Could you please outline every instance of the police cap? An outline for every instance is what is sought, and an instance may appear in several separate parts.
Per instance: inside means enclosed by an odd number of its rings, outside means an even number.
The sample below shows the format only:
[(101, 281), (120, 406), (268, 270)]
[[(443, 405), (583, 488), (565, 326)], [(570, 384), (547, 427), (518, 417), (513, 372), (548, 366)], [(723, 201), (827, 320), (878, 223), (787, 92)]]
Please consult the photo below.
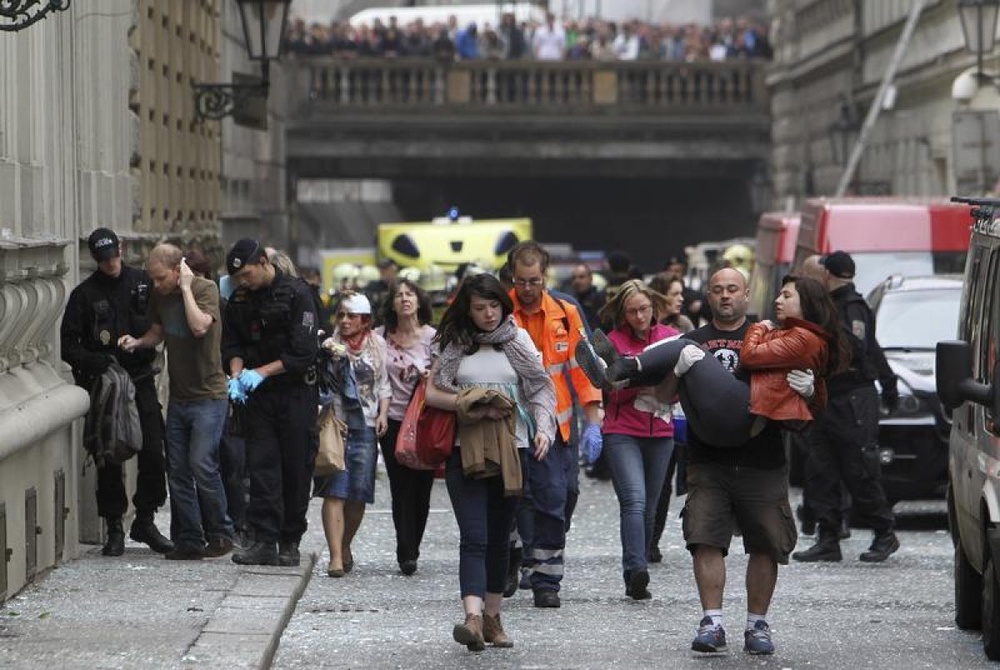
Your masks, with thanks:
[(850, 255), (843, 251), (835, 251), (820, 259), (820, 264), (824, 266), (831, 275), (838, 278), (847, 279), (852, 279), (855, 275), (856, 270), (854, 261)]
[(119, 239), (113, 230), (106, 228), (98, 228), (91, 233), (88, 239), (88, 245), (91, 254), (95, 261), (100, 262), (105, 261), (120, 255), (119, 244)]
[(237, 241), (229, 251), (226, 258), (226, 263), (227, 271), (230, 276), (235, 276), (241, 269), (250, 264), (257, 263), (264, 254), (264, 250), (256, 240), (249, 238), (244, 238)]

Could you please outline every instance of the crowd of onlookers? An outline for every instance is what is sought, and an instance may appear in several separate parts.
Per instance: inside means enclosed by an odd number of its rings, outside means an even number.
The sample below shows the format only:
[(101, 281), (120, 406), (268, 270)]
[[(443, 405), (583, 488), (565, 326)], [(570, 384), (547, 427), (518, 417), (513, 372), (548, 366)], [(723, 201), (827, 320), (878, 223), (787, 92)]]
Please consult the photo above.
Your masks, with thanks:
[(331, 55), (344, 58), (365, 57), (394, 57), (436, 58), (444, 61), (473, 59), (602, 60), (718, 61), (743, 58), (771, 58), (772, 52), (766, 26), (748, 19), (721, 19), (712, 25), (648, 23), (637, 20), (617, 22), (593, 18), (560, 22), (550, 13), (545, 22), (517, 22), (513, 14), (504, 14), (499, 25), (460, 25), (454, 15), (445, 23), (425, 24), (420, 18), (403, 26), (392, 16), (387, 24), (377, 19), (370, 25), (353, 26), (345, 20), (326, 24), (295, 18), (290, 22), (287, 38), (287, 51), (302, 55)]

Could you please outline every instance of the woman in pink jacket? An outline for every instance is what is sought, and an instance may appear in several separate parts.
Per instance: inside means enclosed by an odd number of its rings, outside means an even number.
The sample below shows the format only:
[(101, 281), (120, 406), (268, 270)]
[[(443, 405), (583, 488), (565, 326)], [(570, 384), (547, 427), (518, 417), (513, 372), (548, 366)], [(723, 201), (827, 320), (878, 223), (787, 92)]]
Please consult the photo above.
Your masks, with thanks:
[[(615, 385), (608, 393), (602, 432), (605, 453), (610, 465), (613, 484), (619, 501), (623, 572), (627, 595), (636, 600), (650, 599), (647, 553), (652, 538), (657, 505), (674, 446), (670, 398), (660, 398), (653, 387), (632, 388)], [(601, 311), (602, 321), (614, 321), (615, 328), (608, 337), (620, 355), (636, 355), (653, 343), (679, 334), (678, 330), (658, 323), (667, 311), (667, 299), (638, 280), (631, 280), (624, 283), (614, 297)]]

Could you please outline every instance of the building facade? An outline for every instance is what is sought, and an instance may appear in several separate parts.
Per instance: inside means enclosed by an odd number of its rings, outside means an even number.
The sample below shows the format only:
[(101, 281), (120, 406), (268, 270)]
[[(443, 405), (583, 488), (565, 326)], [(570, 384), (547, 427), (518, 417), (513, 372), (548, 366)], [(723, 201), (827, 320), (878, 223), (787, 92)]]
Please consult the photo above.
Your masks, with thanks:
[[(9, 597), (45, 570), (80, 553), (81, 543), (100, 543), (103, 530), (96, 515), (94, 467), (87, 463), (82, 446), (83, 417), (90, 402), (85, 392), (74, 385), (59, 352), (59, 324), (69, 291), (96, 268), (86, 249), (85, 238), (97, 227), (112, 227), (122, 238), (126, 262), (141, 265), (149, 248), (162, 240), (201, 247), (222, 265), (221, 212), (238, 210), (271, 224), (255, 231), (280, 240), (286, 233), (280, 132), (261, 132), (194, 118), (192, 83), (230, 81), (229, 67), (246, 54), (234, 4), (228, 0), (86, 0), (19, 30), (0, 33), (0, 486), (0, 601)], [(25, 3), (28, 17), (48, 3)]]
[[(785, 202), (792, 206), (806, 196), (834, 194), (845, 164), (844, 147), (850, 150), (875, 98), (915, 2), (911, 0), (772, 0), (772, 34), (777, 49), (767, 83), (772, 95), (773, 142), (772, 185), (778, 203)], [(911, 39), (905, 44), (893, 84), (881, 107), (847, 193), (861, 195), (945, 195), (967, 190), (964, 179), (970, 168), (960, 156), (957, 165), (953, 139), (957, 116), (977, 111), (996, 112), (996, 90), (988, 85), (966, 100), (953, 99), (954, 81), (975, 65), (975, 59), (964, 47), (956, 0), (925, 0)], [(982, 192), (988, 185), (982, 184), (973, 191)]]

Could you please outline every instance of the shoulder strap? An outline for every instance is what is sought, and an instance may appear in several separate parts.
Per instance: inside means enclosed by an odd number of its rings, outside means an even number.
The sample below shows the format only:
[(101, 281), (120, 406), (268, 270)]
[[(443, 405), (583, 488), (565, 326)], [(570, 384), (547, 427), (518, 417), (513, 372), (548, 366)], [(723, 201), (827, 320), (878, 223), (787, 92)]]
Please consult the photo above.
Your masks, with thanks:
[(561, 309), (563, 313), (561, 319), (563, 323), (565, 329), (568, 333), (570, 328), (569, 321), (567, 311), (567, 306), (565, 302), (549, 292), (549, 296), (558, 304)]

